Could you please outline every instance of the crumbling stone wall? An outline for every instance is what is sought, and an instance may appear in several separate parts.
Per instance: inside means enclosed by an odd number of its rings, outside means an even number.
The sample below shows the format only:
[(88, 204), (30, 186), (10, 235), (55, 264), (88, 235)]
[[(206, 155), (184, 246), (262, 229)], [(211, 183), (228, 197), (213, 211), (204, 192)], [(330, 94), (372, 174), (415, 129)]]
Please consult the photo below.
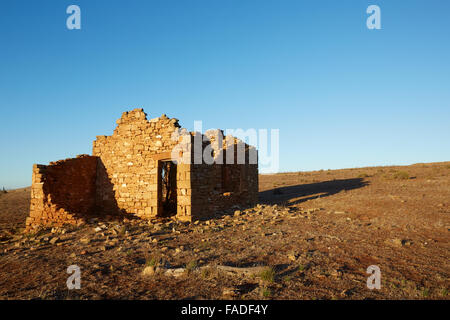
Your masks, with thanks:
[(112, 136), (98, 136), (93, 145), (93, 155), (99, 157), (101, 161), (98, 172), (96, 197), (98, 206), (106, 211), (116, 209), (124, 213), (132, 213), (143, 218), (151, 218), (156, 216), (160, 213), (158, 206), (158, 162), (161, 158), (161, 154), (169, 154), (178, 141), (172, 139), (172, 133), (179, 127), (177, 119), (169, 119), (165, 115), (148, 121), (142, 109), (136, 109), (129, 112), (124, 112), (122, 116), (117, 122), (117, 126)]
[[(219, 130), (214, 130), (205, 134), (188, 132), (180, 127), (177, 119), (164, 116), (148, 120), (143, 109), (135, 109), (128, 112), (124, 112), (111, 136), (98, 136), (93, 143), (93, 156), (83, 156), (51, 163), (47, 166), (37, 165), (33, 166), (33, 180), (30, 216), (27, 220), (27, 227), (51, 224), (78, 223), (94, 213), (103, 215), (132, 214), (144, 219), (150, 219), (163, 214), (162, 195), (162, 171), (172, 167), (176, 172), (176, 180), (170, 190), (176, 193), (176, 219), (189, 221), (206, 217), (216, 212), (228, 209), (235, 205), (243, 207), (256, 203), (258, 195), (258, 164), (249, 164), (250, 154), (257, 155), (254, 148), (233, 137), (225, 140), (217, 139)], [(245, 164), (237, 162), (238, 147), (242, 147), (245, 152)], [(215, 160), (222, 156), (223, 160), (212, 164), (201, 157), (209, 152)], [(164, 161), (174, 161), (174, 156), (183, 159), (174, 166), (164, 165)], [(232, 155), (233, 163), (223, 163), (228, 158), (227, 153)], [(174, 202), (172, 197), (168, 203), (172, 206)], [(194, 159), (200, 155), (200, 163)]]
[(61, 226), (66, 223), (75, 224), (82, 222), (85, 218), (94, 213), (95, 209), (95, 187), (97, 164), (98, 158), (86, 155), (81, 155), (76, 158), (63, 160), (52, 162), (48, 165), (39, 165), (35, 164), (33, 168), (31, 192), (30, 214), (26, 221), (26, 228), (31, 230), (34, 226), (45, 225), (50, 225)]
[[(245, 160), (245, 164), (239, 164), (237, 157), (237, 144), (244, 142), (234, 138), (231, 145), (224, 142), (216, 157), (223, 157), (223, 164), (195, 164), (191, 165), (192, 210), (196, 218), (205, 218), (216, 212), (220, 212), (236, 206), (243, 208), (256, 204), (258, 199), (258, 165), (249, 163), (250, 153), (255, 152), (254, 148), (244, 143)], [(226, 161), (226, 152), (233, 148), (233, 159), (232, 164)]]

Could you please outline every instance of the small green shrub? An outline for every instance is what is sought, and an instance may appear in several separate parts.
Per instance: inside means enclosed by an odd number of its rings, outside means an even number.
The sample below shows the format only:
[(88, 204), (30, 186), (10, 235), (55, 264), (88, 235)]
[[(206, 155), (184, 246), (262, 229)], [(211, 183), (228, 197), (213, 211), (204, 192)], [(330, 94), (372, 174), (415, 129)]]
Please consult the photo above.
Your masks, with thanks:
[(410, 178), (409, 173), (403, 171), (399, 171), (393, 174), (393, 178), (396, 179), (405, 180)]
[(158, 263), (158, 259), (154, 257), (150, 257), (146, 259), (146, 261), (145, 265), (147, 266), (151, 266), (156, 267)]
[(186, 263), (186, 271), (189, 272), (193, 271), (193, 270), (198, 267), (196, 266), (198, 265), (196, 260), (194, 260), (190, 261), (187, 265)]
[(263, 288), (261, 292), (262, 296), (266, 298), (270, 297), (272, 294), (271, 290), (268, 288)]
[(262, 280), (268, 282), (274, 282), (275, 276), (275, 271), (272, 267), (268, 267), (261, 271), (259, 275)]

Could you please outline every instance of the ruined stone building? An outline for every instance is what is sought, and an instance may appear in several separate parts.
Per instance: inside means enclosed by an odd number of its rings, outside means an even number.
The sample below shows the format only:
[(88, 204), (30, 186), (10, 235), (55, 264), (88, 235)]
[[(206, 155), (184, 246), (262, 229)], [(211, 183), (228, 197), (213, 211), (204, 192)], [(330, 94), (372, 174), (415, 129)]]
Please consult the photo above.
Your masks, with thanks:
[[(66, 223), (77, 224), (91, 217), (105, 215), (132, 214), (143, 219), (150, 219), (161, 216), (170, 216), (183, 221), (189, 221), (205, 218), (214, 213), (228, 209), (235, 205), (243, 206), (252, 205), (257, 201), (258, 191), (258, 169), (256, 149), (233, 137), (222, 138), (222, 131), (218, 130), (208, 131), (204, 134), (189, 132), (179, 126), (177, 119), (164, 116), (149, 120), (141, 108), (128, 112), (124, 112), (111, 136), (98, 136), (94, 142), (92, 155), (81, 155), (74, 158), (52, 162), (48, 165), (33, 165), (30, 214), (26, 221), (27, 229), (42, 225), (53, 225), (60, 226)], [(239, 158), (243, 154), (245, 159)]]

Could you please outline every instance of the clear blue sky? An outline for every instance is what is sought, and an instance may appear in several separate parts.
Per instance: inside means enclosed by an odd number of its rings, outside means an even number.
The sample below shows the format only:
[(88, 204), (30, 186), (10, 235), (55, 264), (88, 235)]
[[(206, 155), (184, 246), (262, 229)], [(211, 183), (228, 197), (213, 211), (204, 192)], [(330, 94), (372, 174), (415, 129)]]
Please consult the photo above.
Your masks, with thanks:
[[(450, 1), (384, 1), (218, 0), (102, 1), (98, 0), (42, 1), (1, 0), (0, 5), (0, 187), (14, 188), (30, 185), (32, 164), (68, 158), (83, 153), (90, 153), (96, 135), (112, 134), (116, 121), (124, 110), (143, 107), (150, 118), (165, 114), (179, 119), (182, 126), (192, 130), (194, 120), (203, 120), (203, 128), (280, 128), (280, 171), (310, 170), (441, 161), (450, 161)], [(71, 3), (81, 7), (82, 30), (66, 29), (66, 9)], [(371, 4), (380, 5), (382, 30), (366, 29), (366, 8)]]

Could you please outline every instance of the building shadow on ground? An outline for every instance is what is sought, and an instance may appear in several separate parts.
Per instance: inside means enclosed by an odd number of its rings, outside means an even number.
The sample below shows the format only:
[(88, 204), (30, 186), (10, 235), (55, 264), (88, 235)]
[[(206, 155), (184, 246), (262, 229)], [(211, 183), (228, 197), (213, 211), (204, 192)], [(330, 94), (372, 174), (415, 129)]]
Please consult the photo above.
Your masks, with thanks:
[(259, 192), (259, 203), (272, 205), (275, 204), (282, 204), (295, 205), (306, 201), (330, 196), (343, 191), (347, 191), (364, 187), (370, 184), (362, 178), (353, 178), (351, 179), (343, 179), (326, 181), (314, 183), (282, 187), (272, 189)]

